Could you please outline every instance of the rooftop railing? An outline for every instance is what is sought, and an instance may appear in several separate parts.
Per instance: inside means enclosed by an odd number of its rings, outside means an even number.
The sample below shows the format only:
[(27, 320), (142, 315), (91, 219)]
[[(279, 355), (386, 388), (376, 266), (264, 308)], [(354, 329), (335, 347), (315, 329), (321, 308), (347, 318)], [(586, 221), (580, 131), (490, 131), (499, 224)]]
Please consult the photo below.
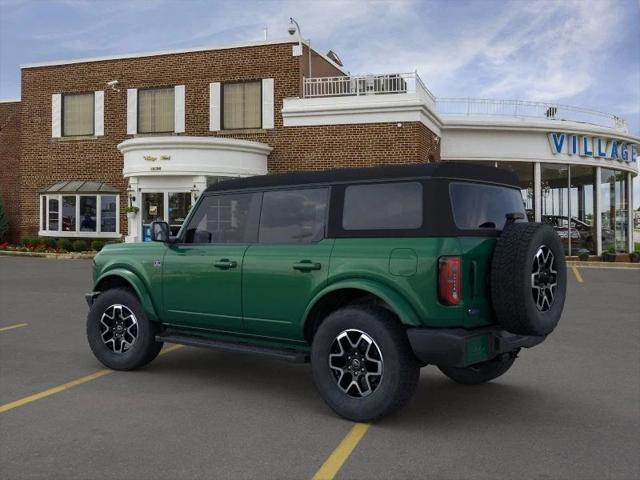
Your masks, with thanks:
[(516, 100), (500, 100), (465, 98), (438, 98), (436, 102), (438, 113), (444, 115), (469, 116), (494, 116), (532, 118), (565, 121), (571, 121), (596, 125), (629, 132), (625, 120), (614, 115), (594, 110), (555, 103), (551, 103)]
[(434, 97), (424, 84), (416, 72), (409, 73), (375, 74), (344, 76), (304, 78), (304, 98), (348, 96), (414, 93), (422, 91), (434, 101)]
[(415, 71), (408, 73), (378, 74), (305, 78), (303, 84), (303, 97), (308, 98), (398, 94), (415, 93), (426, 95), (427, 101), (436, 107), (437, 113), (445, 115), (475, 117), (492, 116), (518, 118), (535, 118), (551, 120), (580, 122), (628, 132), (628, 128), (624, 119), (614, 115), (594, 110), (555, 103), (538, 102), (518, 100), (501, 100), (466, 98), (436, 98), (428, 89)]

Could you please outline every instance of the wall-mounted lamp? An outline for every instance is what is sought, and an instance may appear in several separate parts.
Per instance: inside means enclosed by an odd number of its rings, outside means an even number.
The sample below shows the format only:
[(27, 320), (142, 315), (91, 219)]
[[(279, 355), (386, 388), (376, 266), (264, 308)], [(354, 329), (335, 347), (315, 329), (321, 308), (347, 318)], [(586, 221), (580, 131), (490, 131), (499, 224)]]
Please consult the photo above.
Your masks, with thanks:
[(199, 190), (196, 186), (195, 183), (190, 191), (195, 201), (196, 199), (197, 201), (199, 194)]
[(133, 202), (137, 201), (136, 200), (136, 197), (134, 196), (135, 190), (132, 188), (130, 186), (128, 190), (127, 190), (129, 201), (129, 206), (132, 206)]

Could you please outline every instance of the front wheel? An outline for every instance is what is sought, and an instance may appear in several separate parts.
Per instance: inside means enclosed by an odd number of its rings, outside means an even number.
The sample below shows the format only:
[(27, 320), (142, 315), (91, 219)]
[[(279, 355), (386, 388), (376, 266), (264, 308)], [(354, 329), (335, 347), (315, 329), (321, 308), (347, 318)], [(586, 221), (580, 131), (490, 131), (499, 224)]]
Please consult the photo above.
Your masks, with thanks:
[(328, 316), (321, 324), (313, 340), (311, 354), (313, 377), (320, 394), (327, 404), (339, 415), (354, 421), (371, 421), (389, 414), (405, 405), (414, 393), (419, 377), (419, 365), (414, 357), (404, 330), (391, 313), (384, 309), (372, 306), (359, 306), (340, 309)]
[(119, 288), (108, 290), (101, 294), (94, 302), (89, 311), (87, 318), (87, 336), (89, 345), (96, 358), (107, 367), (116, 370), (131, 370), (142, 367), (154, 359), (159, 353), (162, 348), (163, 344), (155, 340), (158, 326), (147, 318), (138, 299), (131, 291)]
[(488, 361), (462, 368), (452, 367), (438, 367), (442, 373), (455, 382), (465, 385), (475, 385), (485, 383), (499, 377), (508, 371), (513, 364), (516, 358), (515, 354), (506, 353)]

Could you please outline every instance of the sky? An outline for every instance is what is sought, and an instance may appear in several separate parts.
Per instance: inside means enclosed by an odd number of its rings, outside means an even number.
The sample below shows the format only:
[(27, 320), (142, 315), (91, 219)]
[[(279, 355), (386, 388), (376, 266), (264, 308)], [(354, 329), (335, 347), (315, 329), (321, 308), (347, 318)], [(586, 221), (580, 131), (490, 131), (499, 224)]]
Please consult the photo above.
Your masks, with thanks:
[[(471, 97), (549, 101), (589, 108), (621, 116), (627, 120), (631, 133), (640, 136), (640, 0), (397, 0), (381, 1), (343, 0), (226, 0), (0, 0), (0, 99), (20, 97), (20, 64), (86, 57), (227, 44), (262, 40), (267, 26), (269, 40), (287, 37), (288, 17), (293, 16), (300, 25), (302, 34), (320, 52), (335, 50), (350, 73), (418, 72), (430, 90), (438, 97)], [(636, 208), (640, 203), (640, 185), (636, 178)]]

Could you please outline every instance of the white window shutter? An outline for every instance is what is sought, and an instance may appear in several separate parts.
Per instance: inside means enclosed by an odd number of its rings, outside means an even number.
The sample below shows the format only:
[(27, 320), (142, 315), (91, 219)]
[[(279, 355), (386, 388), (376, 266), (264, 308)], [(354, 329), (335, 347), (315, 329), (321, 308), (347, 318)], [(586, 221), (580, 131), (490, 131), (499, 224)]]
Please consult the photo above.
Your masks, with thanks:
[(221, 85), (219, 82), (209, 83), (210, 104), (209, 107), (210, 122), (209, 131), (217, 131), (221, 130)]
[(127, 89), (127, 134), (133, 135), (137, 134), (137, 89)]
[(94, 136), (104, 136), (104, 91), (94, 91)]
[(62, 101), (62, 94), (52, 94), (52, 137), (57, 138), (61, 137), (62, 131), (62, 117), (61, 119), (62, 111), (62, 107), (61, 109)]
[(274, 129), (274, 78), (262, 79), (262, 129)]
[(178, 85), (174, 87), (174, 131), (177, 133), (185, 133), (185, 85)]

